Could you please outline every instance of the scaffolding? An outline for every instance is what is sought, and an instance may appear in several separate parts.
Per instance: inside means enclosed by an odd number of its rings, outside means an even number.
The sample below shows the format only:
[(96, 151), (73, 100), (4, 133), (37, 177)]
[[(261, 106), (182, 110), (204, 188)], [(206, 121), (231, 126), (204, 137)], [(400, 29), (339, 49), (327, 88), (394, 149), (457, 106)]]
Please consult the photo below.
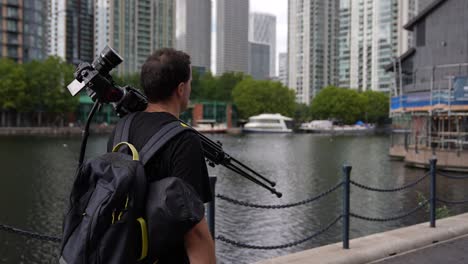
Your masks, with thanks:
[(406, 149), (410, 146), (414, 147), (417, 152), (419, 148), (430, 148), (434, 151), (439, 150), (459, 151), (468, 150), (468, 63), (443, 65), (421, 68), (411, 72), (405, 71), (399, 61), (395, 60), (394, 65), (395, 72), (394, 87), (391, 91), (390, 113), (393, 123), (392, 145), (404, 143)]

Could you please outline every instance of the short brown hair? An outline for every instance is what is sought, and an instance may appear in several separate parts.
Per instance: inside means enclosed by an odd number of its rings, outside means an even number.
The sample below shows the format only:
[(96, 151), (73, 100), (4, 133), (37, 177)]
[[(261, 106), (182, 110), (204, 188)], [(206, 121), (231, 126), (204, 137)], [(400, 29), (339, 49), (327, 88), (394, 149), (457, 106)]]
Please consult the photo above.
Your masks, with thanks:
[(146, 61), (142, 66), (141, 75), (141, 85), (145, 94), (150, 102), (156, 102), (163, 101), (170, 97), (181, 82), (187, 82), (190, 78), (190, 56), (184, 52), (169, 48), (163, 48), (154, 52)]

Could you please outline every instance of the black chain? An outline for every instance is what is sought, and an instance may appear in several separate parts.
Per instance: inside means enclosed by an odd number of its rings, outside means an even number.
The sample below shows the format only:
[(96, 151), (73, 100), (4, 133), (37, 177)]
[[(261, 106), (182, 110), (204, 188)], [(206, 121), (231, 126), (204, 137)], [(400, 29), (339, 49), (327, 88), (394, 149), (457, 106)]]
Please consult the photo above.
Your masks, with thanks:
[(442, 203), (455, 205), (459, 204), (463, 204), (468, 203), (468, 200), (456, 201), (450, 201), (438, 198), (436, 199), (438, 202), (442, 202)]
[(437, 174), (444, 177), (451, 179), (460, 180), (464, 179), (468, 179), (468, 176), (458, 176), (452, 175), (450, 174), (439, 170), (438, 172), (437, 170)]
[(400, 191), (411, 188), (412, 187), (423, 181), (424, 179), (430, 175), (430, 174), (428, 171), (426, 174), (417, 180), (409, 184), (405, 185), (401, 187), (390, 189), (383, 189), (372, 187), (367, 186), (356, 182), (352, 180), (349, 182), (354, 185), (356, 185), (355, 186), (369, 191), (382, 192), (395, 192)]
[(376, 222), (385, 222), (392, 221), (404, 218), (416, 212), (426, 206), (429, 202), (427, 199), (424, 203), (420, 203), (420, 205), (409, 212), (403, 215), (387, 218), (377, 218), (362, 216), (357, 214), (351, 213), (350, 212), (350, 216), (363, 220), (367, 221)]
[(29, 231), (23, 230), (13, 227), (1, 224), (0, 225), (0, 231), (4, 231), (24, 236), (31, 238), (40, 240), (44, 241), (48, 241), (56, 243), (60, 243), (62, 239), (58, 237), (41, 234)]
[(315, 201), (331, 193), (339, 188), (343, 185), (343, 182), (340, 182), (340, 183), (324, 192), (314, 197), (298, 202), (288, 204), (278, 205), (263, 205), (246, 202), (237, 200), (217, 193), (216, 197), (231, 203), (242, 206), (255, 208), (268, 209), (281, 209), (293, 207), (307, 204)]
[(267, 250), (282, 249), (292, 247), (303, 243), (316, 237), (320, 235), (328, 230), (339, 221), (342, 217), (340, 214), (334, 221), (333, 221), (328, 225), (317, 232), (309, 236), (308, 237), (294, 242), (281, 245), (269, 246), (264, 246), (252, 245), (246, 244), (229, 239), (222, 236), (217, 236), (216, 239), (229, 244), (242, 248), (254, 249), (263, 250)]

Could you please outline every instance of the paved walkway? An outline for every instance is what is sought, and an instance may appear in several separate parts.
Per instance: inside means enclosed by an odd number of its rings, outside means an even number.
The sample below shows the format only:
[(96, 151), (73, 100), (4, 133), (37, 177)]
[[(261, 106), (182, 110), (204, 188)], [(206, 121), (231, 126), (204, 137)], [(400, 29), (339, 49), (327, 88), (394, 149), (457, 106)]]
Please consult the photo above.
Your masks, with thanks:
[(427, 264), (468, 264), (468, 236), (464, 236), (450, 240), (438, 243), (426, 247), (422, 249), (416, 250), (398, 255), (379, 261), (372, 263), (379, 264), (418, 264), (422, 263)]
[(424, 264), (433, 264), (437, 263), (446, 264), (468, 264), (468, 213), (450, 217), (436, 221), (436, 228), (431, 228), (427, 222), (411, 226), (371, 235), (354, 239), (350, 241), (350, 249), (346, 250), (342, 249), (342, 243), (338, 243), (299, 252), (288, 255), (265, 260), (258, 262), (258, 264), (359, 264), (367, 263), (384, 264), (400, 263), (405, 264), (419, 263)]

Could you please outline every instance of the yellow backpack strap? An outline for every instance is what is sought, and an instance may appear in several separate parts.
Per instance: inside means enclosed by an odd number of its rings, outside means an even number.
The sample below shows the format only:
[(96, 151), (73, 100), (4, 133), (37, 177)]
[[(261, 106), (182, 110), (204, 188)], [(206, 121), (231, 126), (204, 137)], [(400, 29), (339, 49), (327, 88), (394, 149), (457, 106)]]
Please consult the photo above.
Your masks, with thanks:
[(140, 256), (138, 260), (139, 261), (143, 260), (148, 254), (148, 231), (146, 221), (142, 218), (141, 217), (137, 219), (137, 221), (139, 224), (141, 231), (141, 252)]
[(127, 142), (121, 142), (119, 143), (113, 147), (112, 152), (118, 152), (121, 147), (124, 146), (128, 146), (132, 153), (133, 160), (135, 161), (139, 161), (140, 159), (139, 154), (135, 147), (131, 144)]

